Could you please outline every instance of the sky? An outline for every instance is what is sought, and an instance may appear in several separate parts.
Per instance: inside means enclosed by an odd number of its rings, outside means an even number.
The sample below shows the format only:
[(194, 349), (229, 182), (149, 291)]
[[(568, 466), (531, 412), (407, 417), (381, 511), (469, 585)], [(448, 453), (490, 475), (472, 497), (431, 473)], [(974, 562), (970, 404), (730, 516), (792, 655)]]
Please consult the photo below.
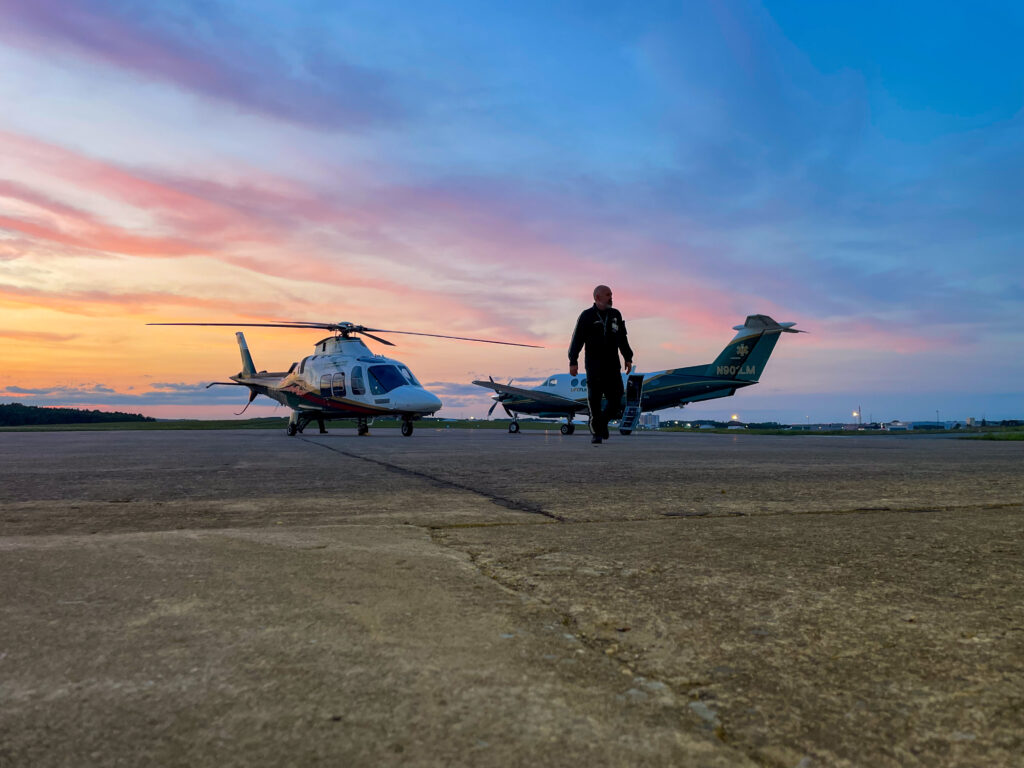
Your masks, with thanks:
[[(640, 372), (711, 362), (748, 314), (766, 314), (810, 332), (783, 336), (757, 387), (662, 416), (792, 423), (849, 421), (857, 408), (873, 420), (1024, 418), (1024, 47), (1024, 6), (1015, 2), (543, 2), (356, 2), (0, 0), (0, 402), (122, 410), (167, 418), (230, 418), (246, 400), (235, 388), (204, 388), (241, 368), (232, 328), (149, 327), (150, 322), (349, 321), (379, 328), (490, 338), (542, 345), (541, 350), (397, 336), (388, 354), (405, 362), (445, 403), (441, 416), (484, 416), (491, 400), (470, 381), (489, 375), (525, 385), (566, 368), (569, 335), (595, 284), (609, 284), (626, 321)], [(245, 333), (258, 368), (280, 370), (311, 352), (322, 332), (253, 327)], [(284, 415), (282, 406), (260, 397), (245, 415)]]

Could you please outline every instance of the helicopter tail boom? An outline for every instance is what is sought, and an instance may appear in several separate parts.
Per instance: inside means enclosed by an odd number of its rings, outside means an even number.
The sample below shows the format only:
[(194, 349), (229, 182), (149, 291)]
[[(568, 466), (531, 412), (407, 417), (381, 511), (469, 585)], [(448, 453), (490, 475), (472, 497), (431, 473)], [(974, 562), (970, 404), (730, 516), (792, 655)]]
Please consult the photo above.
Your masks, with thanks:
[(244, 336), (242, 332), (236, 332), (236, 338), (241, 353), (242, 367), (241, 375), (248, 377), (254, 376), (256, 372), (255, 366)]

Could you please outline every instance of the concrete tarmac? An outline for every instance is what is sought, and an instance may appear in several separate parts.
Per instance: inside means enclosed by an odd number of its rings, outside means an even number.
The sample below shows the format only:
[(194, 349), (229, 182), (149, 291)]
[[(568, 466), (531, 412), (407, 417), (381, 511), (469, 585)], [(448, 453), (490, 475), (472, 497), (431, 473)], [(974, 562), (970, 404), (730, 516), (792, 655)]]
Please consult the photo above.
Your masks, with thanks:
[(0, 766), (579, 766), (1005, 766), (1024, 765), (1024, 443), (873, 437), (638, 434), (593, 447), (585, 433), (424, 430), (407, 439), (388, 428), (360, 438), (338, 425), (327, 435), (251, 431), (0, 433)]

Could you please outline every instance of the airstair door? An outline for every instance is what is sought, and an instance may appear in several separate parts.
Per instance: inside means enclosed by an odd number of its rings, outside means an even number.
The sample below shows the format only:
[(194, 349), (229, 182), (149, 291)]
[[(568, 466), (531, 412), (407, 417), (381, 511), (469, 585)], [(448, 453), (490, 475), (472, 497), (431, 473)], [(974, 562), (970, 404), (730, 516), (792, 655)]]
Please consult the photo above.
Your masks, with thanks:
[(625, 392), (625, 407), (619, 425), (620, 434), (626, 435), (630, 434), (640, 419), (644, 375), (640, 374), (634, 374), (627, 377)]

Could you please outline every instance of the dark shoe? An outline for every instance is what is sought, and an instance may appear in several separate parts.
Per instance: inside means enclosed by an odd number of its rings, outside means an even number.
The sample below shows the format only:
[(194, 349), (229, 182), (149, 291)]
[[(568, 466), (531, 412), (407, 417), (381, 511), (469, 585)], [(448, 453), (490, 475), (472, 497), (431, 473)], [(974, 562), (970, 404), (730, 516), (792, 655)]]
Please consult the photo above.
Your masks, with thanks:
[(602, 438), (599, 436), (595, 434), (596, 435), (593, 435), (591, 440), (592, 444), (599, 444), (602, 442)]
[(609, 439), (610, 435), (609, 434), (609, 430), (607, 424), (601, 428), (601, 437), (605, 439)]

